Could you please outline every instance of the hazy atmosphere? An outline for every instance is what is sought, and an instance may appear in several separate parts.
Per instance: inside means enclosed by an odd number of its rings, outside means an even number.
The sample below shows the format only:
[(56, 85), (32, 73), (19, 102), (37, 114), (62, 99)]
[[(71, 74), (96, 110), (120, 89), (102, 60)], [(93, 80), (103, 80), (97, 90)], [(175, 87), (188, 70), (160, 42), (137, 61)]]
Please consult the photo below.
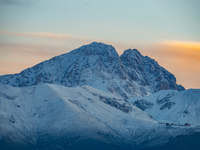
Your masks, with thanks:
[(182, 84), (186, 88), (200, 88), (200, 8), (200, 0), (139, 0), (58, 0), (0, 0), (0, 75), (17, 73), (42, 61), (50, 58), (70, 51), (83, 45), (88, 44), (94, 41), (109, 44), (114, 46), (120, 56), (127, 48), (138, 49), (143, 55), (147, 55), (156, 60), (161, 65), (176, 76), (178, 84)]

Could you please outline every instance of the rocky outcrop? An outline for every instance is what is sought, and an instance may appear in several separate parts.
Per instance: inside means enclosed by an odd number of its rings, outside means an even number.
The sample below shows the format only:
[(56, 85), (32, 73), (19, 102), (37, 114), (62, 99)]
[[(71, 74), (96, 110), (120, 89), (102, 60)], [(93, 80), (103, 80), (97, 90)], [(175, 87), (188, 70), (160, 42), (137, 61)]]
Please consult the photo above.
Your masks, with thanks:
[(140, 100), (137, 100), (132, 104), (144, 111), (145, 110), (153, 107), (154, 105), (154, 104), (144, 99)]
[(164, 103), (166, 103), (170, 101), (171, 97), (175, 96), (174, 95), (173, 93), (170, 93), (165, 96), (166, 97), (161, 98), (158, 96), (157, 100), (157, 104), (160, 105)]
[(168, 102), (166, 103), (160, 107), (160, 110), (166, 109), (170, 109), (171, 107), (175, 105), (175, 102)]
[(132, 106), (131, 105), (127, 100), (126, 102), (119, 99), (118, 100), (114, 98), (105, 97), (101, 95), (99, 95), (99, 100), (105, 103), (110, 105), (111, 106), (123, 111), (123, 112), (127, 113), (132, 111)]

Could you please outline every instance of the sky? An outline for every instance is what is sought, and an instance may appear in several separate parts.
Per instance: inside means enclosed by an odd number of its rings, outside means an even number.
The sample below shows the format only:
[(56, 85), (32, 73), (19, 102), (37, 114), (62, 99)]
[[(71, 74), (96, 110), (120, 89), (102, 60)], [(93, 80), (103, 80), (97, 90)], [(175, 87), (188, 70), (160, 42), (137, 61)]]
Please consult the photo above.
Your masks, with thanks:
[(163, 67), (175, 75), (177, 79), (177, 83), (183, 85), (186, 89), (193, 88), (200, 88), (200, 0), (0, 0), (0, 75), (18, 73), (27, 68), (35, 65), (40, 62), (61, 54), (66, 53), (83, 45), (89, 44), (95, 41), (100, 42), (114, 46), (120, 55), (127, 49), (138, 49), (143, 55), (147, 55), (156, 60)]

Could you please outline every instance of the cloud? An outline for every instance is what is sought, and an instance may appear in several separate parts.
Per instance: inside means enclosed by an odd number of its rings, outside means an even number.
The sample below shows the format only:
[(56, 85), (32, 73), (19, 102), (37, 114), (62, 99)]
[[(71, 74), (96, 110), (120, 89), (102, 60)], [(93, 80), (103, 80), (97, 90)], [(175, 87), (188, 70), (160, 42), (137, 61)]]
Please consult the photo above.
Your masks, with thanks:
[[(70, 51), (74, 49), (83, 45), (88, 44), (94, 41), (94, 39), (93, 39), (86, 37), (77, 36), (66, 34), (61, 34), (44, 32), (30, 33), (26, 33), (12, 32), (0, 30), (0, 35), (4, 37), (5, 36), (12, 36), (12, 38), (8, 37), (10, 39), (5, 42), (4, 40), (0, 42), (0, 73), (1, 75), (11, 73), (17, 73), (25, 69), (43, 61), (49, 59), (53, 57)], [(105, 42), (105, 40), (97, 39), (95, 41), (99, 42), (100, 41)], [(31, 39), (33, 38), (37, 39), (35, 40)], [(44, 39), (44, 40), (41, 40), (41, 38)], [(21, 37), (23, 38), (18, 38)], [(16, 67), (13, 66), (15, 65)]]
[(47, 60), (53, 57), (69, 52), (74, 49), (80, 47), (82, 44), (74, 42), (68, 42), (67, 44), (63, 45), (55, 44), (53, 41), (51, 44), (47, 43), (41, 45), (37, 43), (33, 44), (26, 44), (18, 43), (20, 44), (10, 43), (1, 43), (0, 41), (0, 75), (18, 73), (27, 68), (29, 68), (45, 60)]
[(6, 44), (1, 43), (0, 46), (0, 73), (1, 75), (6, 74), (14, 73), (18, 73), (25, 69), (33, 66), (43, 61), (51, 58), (57, 55), (59, 55), (68, 51), (65, 49), (69, 49), (66, 47), (61, 47), (55, 46), (57, 47), (51, 46), (38, 45), (18, 44)]
[(14, 62), (8, 61), (4, 61), (0, 60), (0, 65), (1, 63), (0, 68), (0, 75), (9, 74), (18, 73), (24, 69), (30, 67), (31, 67), (31, 65), (24, 63), (16, 62), (12, 61)]
[(44, 32), (28, 33), (12, 32), (1, 30), (0, 31), (0, 35), (9, 36), (23, 37), (34, 38), (40, 38), (56, 40), (66, 40), (71, 42), (75, 42), (79, 43), (79, 47), (81, 43), (82, 44), (88, 44), (94, 42), (100, 42), (113, 45), (115, 47), (119, 54), (122, 54), (125, 49), (128, 49), (130, 46), (130, 43), (128, 48), (127, 47), (127, 45), (117, 41), (110, 40), (106, 40), (98, 38), (94, 39), (94, 38), (80, 36), (76, 36), (68, 34), (62, 34), (54, 33)]
[[(98, 38), (94, 39), (89, 37), (77, 36), (72, 35), (68, 34), (62, 34), (54, 33), (44, 32), (28, 33), (12, 32), (1, 30), (0, 31), (0, 35), (7, 36), (25, 37), (32, 38), (40, 38), (53, 40), (51, 41), (55, 43), (57, 42), (58, 43), (57, 39), (58, 40), (66, 42), (64, 43), (68, 42), (70, 46), (71, 45), (75, 45), (77, 46), (73, 48), (76, 48), (82, 45), (91, 43), (95, 41), (96, 42), (100, 42), (113, 45), (116, 49), (117, 51), (120, 55), (124, 52), (123, 51), (131, 47), (129, 43), (129, 46), (126, 46), (128, 45), (117, 41), (109, 40), (105, 40)], [(12, 45), (11, 43), (10, 47)]]
[(200, 66), (200, 43), (196, 42), (192, 42), (170, 41), (166, 41), (162, 43), (158, 43), (158, 46), (161, 50), (161, 55), (162, 55), (169, 58), (168, 59), (172, 61), (177, 64), (178, 64), (178, 68), (181, 69), (189, 71), (191, 71), (194, 73), (200, 73), (200, 68), (196, 66)]
[(18, 36), (27, 37), (41, 38), (56, 39), (62, 39), (75, 41), (82, 42), (90, 42), (92, 39), (86, 37), (76, 36), (71, 35), (67, 34), (50, 33), (46, 32), (42, 32), (30, 33), (26, 33), (12, 32), (0, 30), (0, 35)]
[(22, 55), (20, 56), (27, 55), (33, 55), (31, 56), (37, 55), (41, 55), (39, 56), (46, 55), (48, 57), (54, 55), (59, 52), (58, 50), (57, 52), (55, 47), (47, 46), (35, 45), (19, 44), (15, 44), (1, 43), (0, 46), (0, 51), (1, 55), (6, 55), (4, 54), (9, 55)]
[(183, 57), (184, 58), (195, 60), (199, 62), (200, 60), (200, 42), (189, 42), (185, 41), (187, 42), (175, 41), (164, 41), (166, 42), (157, 43), (159, 44), (161, 44), (159, 45), (163, 47), (163, 52), (169, 55), (174, 56), (178, 56), (179, 58)]
[(200, 88), (200, 59), (200, 42), (184, 41), (165, 41), (161, 42), (149, 43), (144, 43), (143, 47), (141, 47), (141, 49), (142, 53), (151, 57), (155, 59), (162, 66), (168, 70), (176, 76), (177, 78), (178, 83), (183, 85), (187, 88)]
[[(51, 44), (47, 43), (43, 44), (33, 43), (35, 44), (9, 43), (4, 43), (0, 42), (0, 75), (18, 73), (25, 69), (33, 66), (45, 60), (47, 60), (53, 57), (61, 54), (66, 53), (74, 49), (79, 47), (83, 44), (82, 40), (76, 40), (76, 42), (68, 42), (64, 41), (65, 45), (61, 43), (59, 46), (58, 42), (51, 41)], [(34, 36), (37, 37), (41, 36), (46, 38), (46, 37), (50, 38), (49, 37), (54, 39), (56, 37), (64, 38), (68, 38), (69, 37), (67, 36), (56, 34), (27, 34), (12, 33), (8, 32), (3, 32), (3, 34), (7, 35), (18, 36), (26, 36), (30, 37)], [(117, 42), (108, 42), (106, 43), (112, 44), (117, 47), (118, 50), (124, 48), (124, 45)], [(70, 40), (72, 36), (69, 36)], [(1, 33), (2, 34), (2, 30)]]

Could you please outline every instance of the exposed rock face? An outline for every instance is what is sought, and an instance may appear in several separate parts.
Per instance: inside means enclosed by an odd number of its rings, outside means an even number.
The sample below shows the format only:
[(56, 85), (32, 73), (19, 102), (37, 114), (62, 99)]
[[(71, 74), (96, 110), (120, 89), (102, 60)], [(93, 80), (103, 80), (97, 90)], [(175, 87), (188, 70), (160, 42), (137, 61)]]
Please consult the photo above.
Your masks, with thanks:
[(144, 99), (140, 100), (137, 100), (132, 104), (144, 111), (145, 110), (153, 107), (154, 105), (154, 104)]
[(162, 67), (154, 60), (147, 56), (144, 57), (138, 50), (134, 49), (132, 50), (130, 49), (125, 51), (124, 52), (120, 57), (121, 60), (127, 73), (131, 80), (132, 81), (130, 82), (135, 81), (140, 85), (143, 86), (147, 86), (151, 87), (151, 92), (155, 92), (160, 90), (164, 90), (171, 89), (181, 91), (185, 89), (181, 86), (176, 84), (176, 80), (175, 76)]
[(170, 109), (171, 107), (175, 105), (175, 102), (168, 102), (166, 103), (160, 107), (160, 110), (166, 109)]
[(130, 103), (128, 102), (123, 102), (125, 101), (118, 99), (120, 100), (118, 100), (114, 98), (104, 97), (100, 95), (99, 96), (99, 100), (105, 103), (110, 105), (111, 106), (123, 111), (123, 112), (127, 113), (132, 111), (132, 107)]
[(167, 94), (164, 98), (160, 98), (159, 95), (157, 99), (157, 104), (160, 105), (164, 103), (169, 102), (171, 97), (175, 96), (174, 95), (173, 93), (171, 93)]
[(42, 83), (46, 83), (57, 84), (69, 87), (74, 87), (84, 85), (89, 85), (89, 86), (119, 95), (125, 98), (129, 98), (135, 96), (144, 96), (155, 92), (161, 90), (167, 89), (180, 90), (184, 90), (183, 87), (176, 84), (176, 79), (173, 75), (163, 68), (159, 66), (157, 62), (150, 58), (146, 56), (142, 56), (139, 51), (135, 50), (126, 50), (120, 58), (114, 47), (101, 43), (97, 43), (95, 42), (88, 45), (85, 45), (68, 53), (58, 56), (46, 61), (42, 62), (31, 68), (25, 70), (18, 74), (0, 76), (0, 83), (7, 84), (12, 86), (21, 87), (25, 87), (35, 85)]

